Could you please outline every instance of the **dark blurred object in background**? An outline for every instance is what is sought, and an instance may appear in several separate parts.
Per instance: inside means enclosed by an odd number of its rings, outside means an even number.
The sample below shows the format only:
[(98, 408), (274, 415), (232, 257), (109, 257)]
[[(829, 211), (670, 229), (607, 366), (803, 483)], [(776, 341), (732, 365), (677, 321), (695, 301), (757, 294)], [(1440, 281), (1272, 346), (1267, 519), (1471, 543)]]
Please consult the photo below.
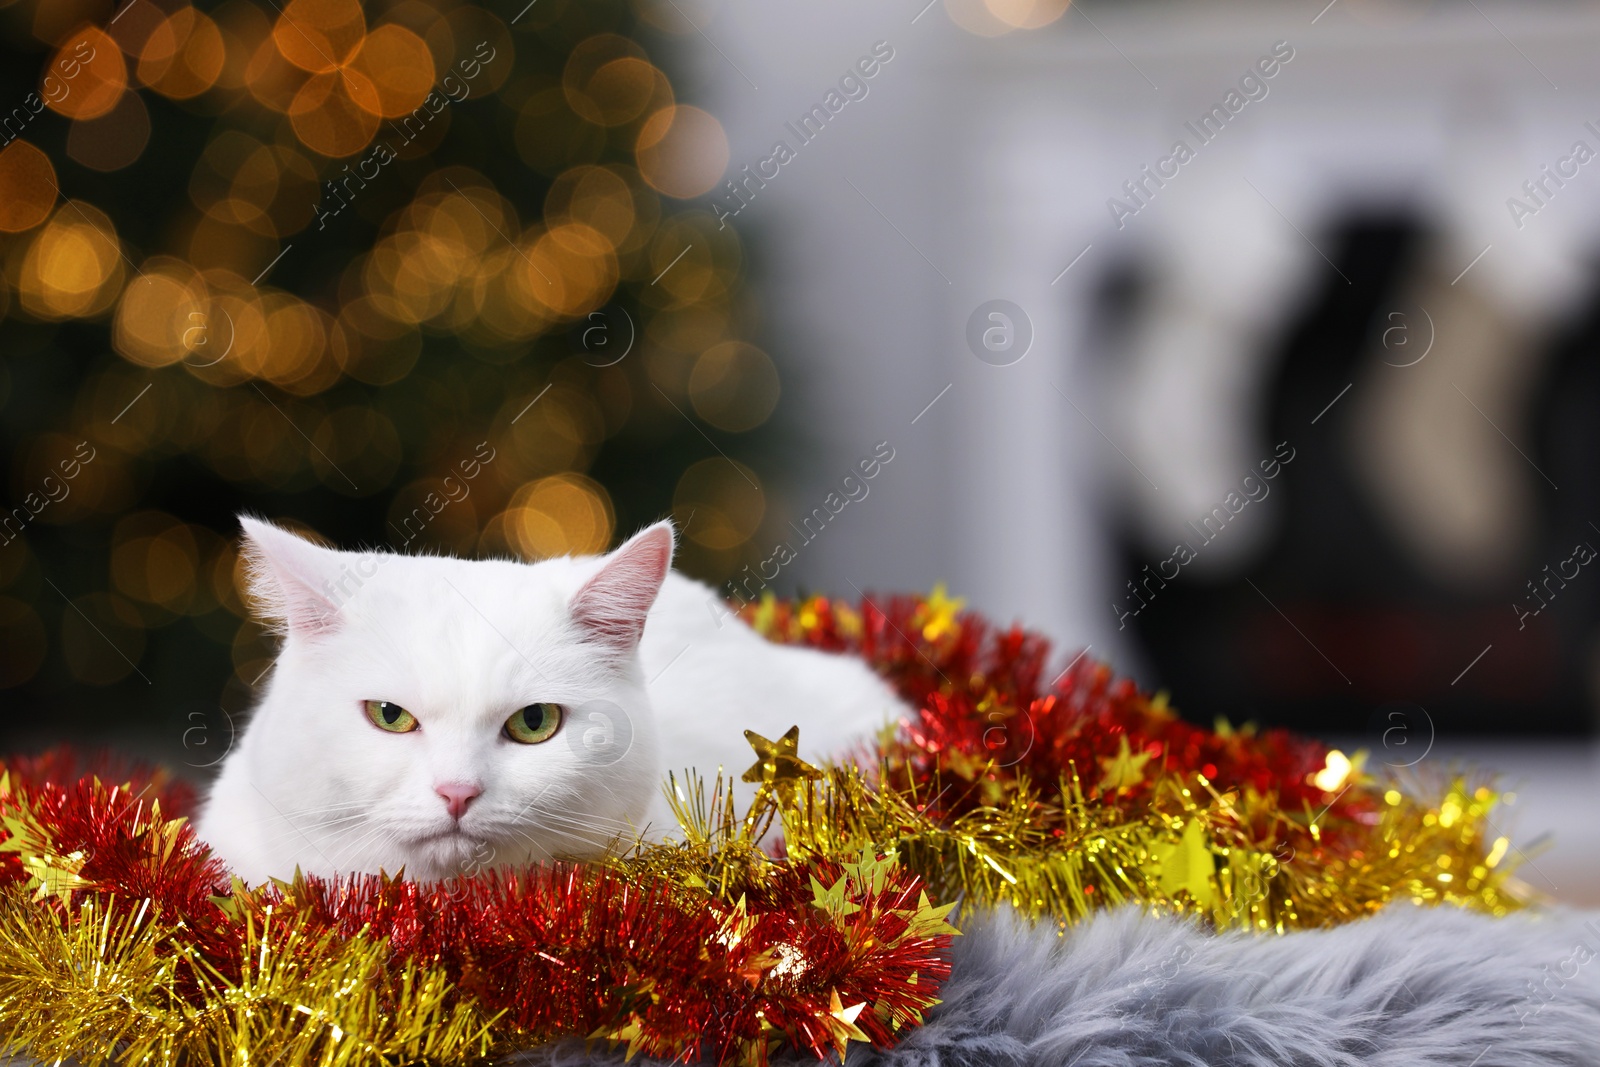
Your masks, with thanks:
[[(1258, 476), (1184, 531), (1197, 557), (1234, 522), (1262, 522), (1248, 507), (1278, 495), (1276, 521), (1244, 570), (1217, 578), (1173, 567), (1124, 540), (1124, 571), (1137, 576), (1148, 606), (1127, 618), (1149, 650), (1154, 669), (1187, 715), (1205, 721), (1221, 716), (1338, 734), (1379, 736), (1394, 723), (1466, 733), (1592, 734), (1597, 624), (1600, 619), (1600, 568), (1589, 565), (1600, 542), (1600, 422), (1600, 302), (1586, 301), (1581, 317), (1551, 336), (1527, 335), (1464, 284), (1437, 277), (1429, 234), (1413, 216), (1350, 217), (1325, 243), (1336, 266), (1310, 294), (1269, 356), (1271, 371), (1255, 426), (1240, 427), (1246, 437), (1274, 442), (1274, 460), (1292, 456), (1272, 479)], [(1414, 384), (1462, 410), (1444, 414), (1408, 392)], [(1451, 369), (1426, 361), (1432, 347), (1451, 351)], [(1145, 582), (1177, 570), (1178, 580)]]

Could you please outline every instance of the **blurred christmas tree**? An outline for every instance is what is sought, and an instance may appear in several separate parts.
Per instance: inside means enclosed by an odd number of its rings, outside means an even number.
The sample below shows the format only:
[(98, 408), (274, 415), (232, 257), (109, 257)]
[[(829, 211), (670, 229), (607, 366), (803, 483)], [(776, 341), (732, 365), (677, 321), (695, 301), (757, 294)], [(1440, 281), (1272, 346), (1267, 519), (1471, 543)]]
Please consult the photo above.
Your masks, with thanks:
[(705, 111), (682, 104), (643, 46), (678, 14), (618, 0), (539, 0), (509, 11), (431, 0), (294, 0), (285, 6), (236, 0), (203, 10), (174, 0), (0, 0), (0, 364), (0, 430), (9, 460), (0, 530), (0, 683), (11, 747), (40, 733), (170, 750), (183, 738), (196, 765), (220, 754), (272, 652), (235, 594), (234, 514), (241, 509), (303, 524), (342, 544), (530, 557), (602, 550), (618, 535), (668, 511), (687, 527), (682, 566), (713, 581), (727, 575), (764, 520), (762, 434), (780, 391), (772, 360), (742, 340), (753, 314), (740, 288), (741, 248), (733, 231), (682, 203), (719, 183), (729, 154), (720, 125)]

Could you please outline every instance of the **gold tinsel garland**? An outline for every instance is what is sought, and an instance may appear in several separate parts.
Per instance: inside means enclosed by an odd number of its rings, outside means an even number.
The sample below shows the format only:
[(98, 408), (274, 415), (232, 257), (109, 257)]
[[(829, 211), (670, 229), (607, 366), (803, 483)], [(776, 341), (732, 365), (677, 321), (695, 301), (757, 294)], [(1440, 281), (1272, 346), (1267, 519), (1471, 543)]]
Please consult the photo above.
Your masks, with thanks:
[(1488, 821), (1501, 796), (1486, 784), (1443, 773), (1366, 773), (1363, 752), (1353, 757), (1283, 731), (1195, 727), (1177, 718), (1162, 695), (1148, 696), (1092, 660), (1076, 656), (1058, 673), (1048, 668), (1049, 643), (1019, 628), (997, 629), (938, 588), (930, 596), (850, 603), (817, 597), (792, 602), (766, 597), (742, 613), (768, 639), (863, 656), (890, 679), (915, 710), (911, 718), (885, 731), (861, 771), (852, 764), (785, 772), (805, 787), (773, 798), (791, 856), (872, 850), (894, 851), (941, 898), (1008, 905), (1067, 925), (1101, 908), (1134, 902), (1156, 911), (1200, 916), (1217, 929), (1285, 930), (1350, 922), (1395, 901), (1466, 906), (1497, 915), (1522, 906), (1533, 893), (1512, 875), (1510, 842)]

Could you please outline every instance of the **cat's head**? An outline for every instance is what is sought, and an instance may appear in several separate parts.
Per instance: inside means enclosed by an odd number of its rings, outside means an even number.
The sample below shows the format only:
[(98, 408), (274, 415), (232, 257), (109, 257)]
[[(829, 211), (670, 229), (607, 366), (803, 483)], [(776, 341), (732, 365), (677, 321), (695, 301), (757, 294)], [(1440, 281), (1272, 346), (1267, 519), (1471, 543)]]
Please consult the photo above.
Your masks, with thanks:
[(264, 847), (280, 870), (288, 858), (310, 873), (389, 870), (424, 879), (563, 856), (592, 857), (616, 836), (630, 837), (660, 784), (655, 727), (637, 655), (646, 617), (670, 568), (675, 538), (669, 522), (648, 527), (608, 556), (560, 558), (531, 563), (328, 550), (267, 522), (241, 517), (252, 600), (283, 641), (270, 686), (235, 758), (244, 760), (268, 833)]

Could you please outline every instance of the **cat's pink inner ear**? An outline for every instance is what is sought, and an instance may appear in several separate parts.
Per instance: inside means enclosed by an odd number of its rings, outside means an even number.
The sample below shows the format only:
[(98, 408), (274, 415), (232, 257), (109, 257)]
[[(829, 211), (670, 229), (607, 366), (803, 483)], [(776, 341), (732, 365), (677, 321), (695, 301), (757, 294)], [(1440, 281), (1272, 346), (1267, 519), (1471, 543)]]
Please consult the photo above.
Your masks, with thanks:
[(240, 520), (244, 535), (242, 549), (247, 564), (248, 590), (261, 615), (290, 635), (311, 638), (325, 636), (336, 631), (340, 625), (339, 606), (326, 589), (330, 578), (337, 570), (336, 553), (316, 545), (278, 526), (242, 515)]
[(648, 612), (655, 600), (670, 568), (674, 544), (671, 523), (662, 522), (641, 531), (609, 556), (599, 572), (589, 579), (573, 598), (570, 609), (573, 620), (586, 639), (623, 653), (631, 652), (640, 641)]

